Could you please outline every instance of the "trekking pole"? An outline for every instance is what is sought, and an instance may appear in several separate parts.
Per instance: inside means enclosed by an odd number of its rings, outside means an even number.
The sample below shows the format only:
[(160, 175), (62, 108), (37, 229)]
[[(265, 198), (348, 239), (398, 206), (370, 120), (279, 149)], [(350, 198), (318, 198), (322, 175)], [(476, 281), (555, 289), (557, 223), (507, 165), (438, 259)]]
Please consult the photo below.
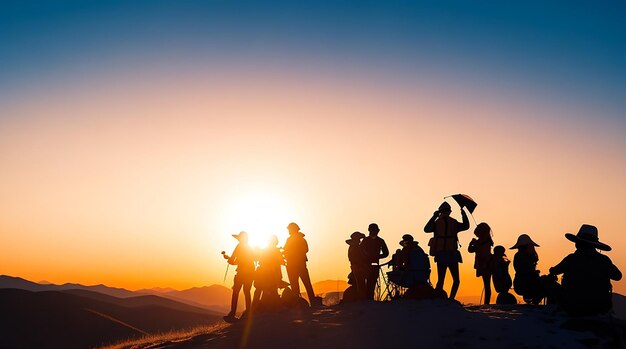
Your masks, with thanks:
[[(230, 265), (231, 264), (227, 263), (227, 266), (223, 282), (224, 284), (227, 277), (228, 271)], [(225, 256), (225, 251), (222, 251), (221, 254)]]

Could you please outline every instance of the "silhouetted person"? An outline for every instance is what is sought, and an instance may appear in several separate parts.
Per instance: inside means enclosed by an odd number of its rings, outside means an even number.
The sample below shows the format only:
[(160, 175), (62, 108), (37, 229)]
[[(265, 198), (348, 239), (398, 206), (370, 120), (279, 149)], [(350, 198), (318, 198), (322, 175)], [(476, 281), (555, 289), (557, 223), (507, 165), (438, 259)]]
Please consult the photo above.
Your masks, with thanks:
[(479, 239), (474, 238), (469, 242), (468, 251), (471, 253), (476, 253), (474, 267), (476, 271), (476, 276), (482, 278), (484, 287), (484, 293), (485, 297), (484, 304), (490, 304), (491, 298), (491, 280), (492, 272), (491, 263), (492, 257), (491, 248), (494, 244), (491, 235), (491, 228), (487, 223), (483, 222), (478, 224), (474, 231), (475, 236)]
[(368, 226), (369, 235), (362, 240), (361, 246), (366, 257), (367, 266), (366, 267), (365, 280), (366, 298), (373, 300), (380, 267), (379, 264), (380, 259), (385, 258), (389, 256), (389, 250), (384, 240), (378, 236), (380, 229), (376, 223), (373, 223)]
[(278, 239), (276, 235), (272, 235), (267, 246), (259, 251), (259, 265), (255, 273), (255, 278), (254, 282), (255, 290), (253, 304), (256, 310), (256, 305), (261, 303), (268, 307), (276, 306), (279, 302), (278, 288), (284, 288), (284, 282), (282, 276), (281, 266), (285, 264), (282, 253), (278, 247)]
[(292, 222), (287, 227), (290, 236), (288, 237), (284, 247), (284, 255), (286, 262), (286, 267), (289, 280), (292, 290), (296, 295), (300, 296), (300, 291), (299, 280), (301, 280), (306, 290), (311, 306), (317, 306), (321, 305), (321, 297), (316, 297), (312, 287), (308, 270), (306, 264), (308, 260), (306, 255), (309, 250), (307, 242), (304, 238), (304, 234), (300, 232), (300, 228), (297, 224)]
[(419, 284), (423, 284), (428, 282), (430, 274), (430, 262), (428, 256), (410, 234), (404, 234), (399, 244), (403, 247), (394, 254), (393, 261), (395, 266), (393, 271), (387, 273), (390, 281), (403, 287), (410, 288)]
[(248, 243), (248, 236), (246, 232), (243, 231), (236, 235), (231, 235), (236, 238), (239, 242), (230, 257), (225, 254), (223, 255), (229, 264), (233, 265), (237, 265), (236, 274), (234, 277), (233, 289), (231, 301), (231, 308), (229, 313), (224, 317), (226, 321), (235, 319), (238, 304), (239, 292), (243, 288), (246, 306), (245, 314), (247, 313), (251, 306), (251, 294), (250, 292), (254, 277), (255, 267), (254, 263), (255, 259), (255, 253)]
[(458, 248), (458, 233), (469, 229), (470, 224), (466, 212), (461, 207), (462, 223), (450, 217), (451, 207), (447, 202), (443, 202), (424, 227), (425, 233), (433, 233), (434, 236), (429, 243), (431, 253), (437, 265), (438, 280), (435, 289), (442, 291), (447, 269), (450, 269), (450, 273), (453, 279), (453, 282), (449, 296), (450, 299), (454, 299), (458, 290), (460, 284), (459, 265), (462, 261), (461, 254)]
[(352, 233), (349, 240), (345, 242), (349, 245), (348, 252), (348, 257), (350, 264), (355, 296), (356, 299), (364, 299), (366, 296), (365, 282), (368, 269), (368, 262), (361, 245), (361, 240), (366, 236), (362, 233), (357, 231)]
[(612, 308), (612, 288), (610, 280), (619, 281), (622, 277), (620, 270), (614, 265), (609, 257), (601, 254), (596, 250), (610, 251), (611, 247), (599, 241), (597, 228), (591, 225), (583, 224), (576, 235), (569, 233), (565, 235), (568, 240), (575, 242), (576, 251), (566, 257), (557, 265), (550, 269), (551, 274), (563, 274), (562, 283), (562, 290), (560, 302), (562, 309), (573, 315), (593, 315), (609, 312)]
[(494, 288), (498, 295), (496, 299), (496, 304), (515, 304), (518, 302), (513, 295), (509, 291), (513, 285), (509, 270), (510, 261), (505, 254), (505, 248), (499, 245), (494, 247), (491, 263), (491, 270)]
[(539, 304), (541, 300), (545, 295), (540, 277), (540, 271), (537, 270), (538, 256), (535, 247), (540, 247), (526, 234), (521, 234), (518, 239), (515, 245), (510, 248), (519, 250), (515, 254), (513, 263), (515, 271), (515, 275), (513, 283), (515, 292), (523, 297), (527, 303)]

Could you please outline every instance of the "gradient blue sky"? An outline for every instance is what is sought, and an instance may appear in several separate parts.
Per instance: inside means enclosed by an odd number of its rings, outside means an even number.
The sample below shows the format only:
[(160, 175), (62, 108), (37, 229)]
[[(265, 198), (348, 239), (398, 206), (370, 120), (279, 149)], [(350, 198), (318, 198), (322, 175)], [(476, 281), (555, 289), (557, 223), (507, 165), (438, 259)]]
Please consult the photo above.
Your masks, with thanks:
[(516, 89), (566, 103), (586, 103), (601, 106), (617, 118), (622, 118), (625, 110), (626, 80), (626, 4), (619, 2), (564, 1), (482, 2), (446, 1), (440, 2), (384, 1), (276, 2), (246, 1), (1, 1), (0, 6), (0, 90), (5, 95), (102, 70), (117, 70), (153, 64), (169, 67), (205, 61), (224, 61), (260, 67), (287, 62), (305, 67), (329, 66), (383, 73), (397, 77), (418, 77), (424, 74), (460, 77), (470, 85), (475, 84), (497, 88)]
[[(519, 233), (529, 233), (542, 244), (540, 266), (544, 272), (573, 248), (563, 235), (585, 223), (597, 224), (605, 241), (616, 248), (626, 228), (621, 212), (626, 212), (626, 138), (626, 3), (618, 2), (349, 1), (0, 1), (0, 246), (0, 273), (59, 282), (103, 283), (132, 288), (159, 286), (186, 287), (223, 281), (221, 250), (234, 246), (230, 234), (242, 229), (275, 232), (283, 242), (286, 222), (296, 220), (309, 236), (311, 269), (313, 279), (341, 278), (349, 271), (343, 242), (353, 230), (364, 230), (371, 221), (379, 222), (391, 247), (408, 231), (424, 245), (423, 225), (444, 195), (465, 191), (480, 201), (476, 217), (492, 224), (496, 243), (511, 246)], [(480, 295), (480, 286), (470, 263), (463, 263), (461, 294)], [(609, 256), (624, 270), (626, 253), (617, 247)], [(460, 239), (464, 247), (472, 236), (469, 231)], [(615, 289), (626, 292), (622, 281)]]

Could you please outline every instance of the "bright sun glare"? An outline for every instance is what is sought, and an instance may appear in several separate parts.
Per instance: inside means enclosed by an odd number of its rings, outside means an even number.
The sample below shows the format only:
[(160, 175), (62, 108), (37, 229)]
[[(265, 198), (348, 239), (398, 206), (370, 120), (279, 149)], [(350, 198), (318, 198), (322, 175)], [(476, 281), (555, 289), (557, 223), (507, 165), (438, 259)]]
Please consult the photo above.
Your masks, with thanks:
[(274, 195), (269, 193), (247, 193), (233, 201), (230, 206), (225, 217), (226, 221), (226, 228), (231, 234), (235, 234), (241, 231), (246, 231), (249, 236), (249, 241), (252, 246), (265, 247), (269, 237), (273, 234), (277, 235), (282, 244), (284, 241), (283, 236), (286, 235), (286, 227), (293, 218), (289, 216), (288, 207), (281, 199)]

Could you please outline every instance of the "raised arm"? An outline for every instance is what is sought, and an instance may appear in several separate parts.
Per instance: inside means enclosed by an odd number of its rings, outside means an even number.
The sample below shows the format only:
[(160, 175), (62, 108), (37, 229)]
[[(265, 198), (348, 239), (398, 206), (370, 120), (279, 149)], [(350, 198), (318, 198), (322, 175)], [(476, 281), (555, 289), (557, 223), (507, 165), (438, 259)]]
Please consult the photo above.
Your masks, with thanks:
[(435, 230), (435, 221), (437, 218), (439, 214), (439, 211), (435, 211), (433, 214), (433, 215), (427, 223), (424, 228), (424, 232), (429, 233), (433, 233)]
[(467, 215), (464, 209), (462, 208), (461, 207), (462, 222), (459, 226), (459, 232), (464, 231), (469, 229), (470, 225), (470, 223)]
[(622, 276), (622, 274), (620, 270), (613, 264), (611, 262), (611, 265), (609, 271), (609, 275), (610, 279), (617, 281), (621, 280)]
[(470, 242), (468, 246), (468, 252), (473, 253), (475, 253), (477, 249), (477, 241), (474, 237)]
[(558, 275), (563, 273), (568, 269), (569, 259), (567, 255), (560, 263), (553, 267), (549, 269), (549, 273), (554, 275)]
[[(237, 263), (237, 259), (239, 252), (238, 253), (239, 246), (239, 244), (234, 250), (230, 257), (228, 258), (227, 262), (232, 265), (236, 265)], [(225, 257), (227, 257), (226, 254)]]

